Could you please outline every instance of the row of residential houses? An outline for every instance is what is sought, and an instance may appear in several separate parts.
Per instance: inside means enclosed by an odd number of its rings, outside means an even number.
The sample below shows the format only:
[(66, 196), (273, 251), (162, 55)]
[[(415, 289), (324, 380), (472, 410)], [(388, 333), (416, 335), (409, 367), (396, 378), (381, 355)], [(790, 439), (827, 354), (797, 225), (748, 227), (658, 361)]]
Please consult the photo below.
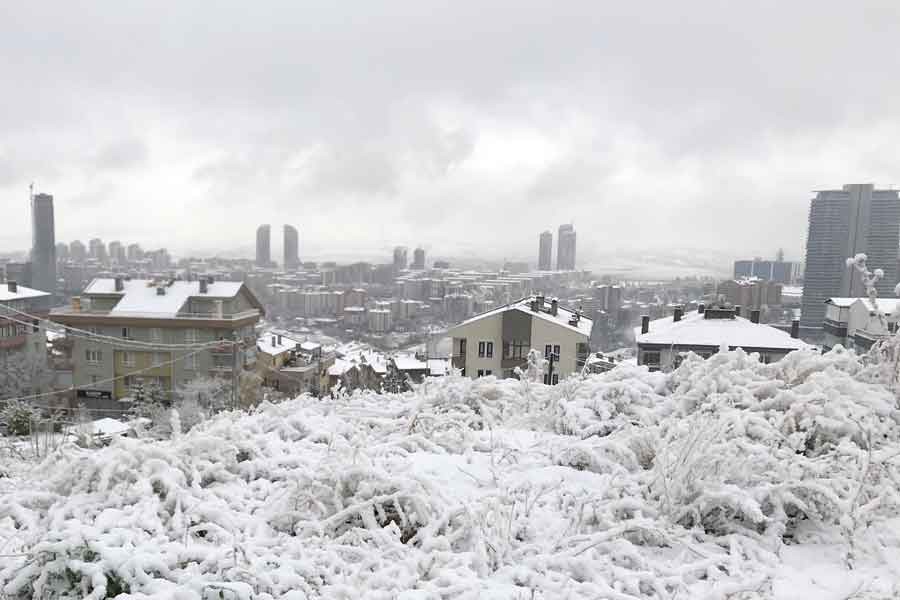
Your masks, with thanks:
[[(429, 377), (445, 376), (453, 367), (469, 378), (492, 376), (508, 379), (527, 366), (529, 354), (535, 348), (546, 361), (544, 381), (553, 385), (573, 374), (612, 369), (622, 357), (592, 353), (589, 345), (593, 322), (580, 311), (538, 294), (487, 311), (458, 323), (447, 332), (452, 341), (450, 356), (437, 358), (409, 353), (387, 355), (360, 344), (327, 346), (287, 331), (273, 330), (258, 334), (266, 310), (245, 284), (204, 278), (192, 281), (116, 277), (94, 279), (69, 306), (48, 310), (49, 294), (8, 282), (0, 291), (0, 358), (13, 351), (46, 354), (45, 318), (65, 327), (67, 383), (77, 390), (72, 401), (103, 409), (118, 409), (134, 398), (135, 390), (150, 385), (171, 393), (198, 377), (231, 377), (244, 372), (255, 372), (266, 387), (290, 396), (305, 392), (321, 396), (343, 389), (402, 390)], [(689, 311), (676, 305), (672, 315), (652, 320), (646, 316), (635, 330), (636, 362), (653, 370), (675, 369), (688, 351), (707, 358), (723, 348), (755, 351), (763, 362), (776, 362), (792, 351), (808, 347), (799, 337), (799, 321), (788, 332), (759, 322), (760, 312), (720, 301)], [(827, 303), (825, 349), (840, 344), (864, 349), (896, 331), (900, 300), (879, 300), (876, 307), (866, 298), (831, 298)]]

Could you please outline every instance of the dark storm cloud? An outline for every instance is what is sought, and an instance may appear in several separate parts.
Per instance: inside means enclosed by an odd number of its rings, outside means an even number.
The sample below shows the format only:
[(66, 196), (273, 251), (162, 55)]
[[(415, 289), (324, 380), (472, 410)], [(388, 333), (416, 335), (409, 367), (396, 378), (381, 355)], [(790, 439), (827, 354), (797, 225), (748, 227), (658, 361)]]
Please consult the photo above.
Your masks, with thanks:
[(498, 251), (532, 256), (537, 232), (577, 216), (583, 247), (716, 245), (740, 252), (770, 252), (783, 245), (794, 255), (802, 242), (810, 189), (860, 180), (896, 184), (893, 142), (900, 130), (898, 106), (900, 54), (895, 51), (900, 12), (895, 2), (586, 2), (422, 2), (399, 3), (219, 2), (164, 5), (100, 2), (79, 5), (31, 2), (6, 6), (0, 28), (0, 81), (0, 204), (19, 202), (19, 184), (34, 177), (65, 201), (100, 197), (132, 200), (102, 215), (74, 211), (60, 221), (61, 236), (90, 227), (114, 231), (134, 221), (135, 206), (152, 201), (160, 213), (145, 220), (149, 240), (174, 217), (198, 219), (188, 241), (224, 247), (223, 238), (246, 238), (246, 222), (297, 219), (307, 224), (305, 240), (343, 244), (331, 231), (336, 221), (366, 243), (439, 239), (469, 247), (493, 238)]

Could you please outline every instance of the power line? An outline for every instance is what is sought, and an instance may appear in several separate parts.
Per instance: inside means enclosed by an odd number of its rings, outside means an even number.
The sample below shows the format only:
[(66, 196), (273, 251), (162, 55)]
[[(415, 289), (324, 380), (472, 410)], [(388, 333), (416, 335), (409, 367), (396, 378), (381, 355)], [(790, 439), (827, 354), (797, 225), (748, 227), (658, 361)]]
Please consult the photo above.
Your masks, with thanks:
[(157, 363), (148, 367), (130, 372), (126, 375), (123, 375), (78, 386), (73, 386), (55, 391), (10, 398), (0, 399), (0, 403), (29, 400), (44, 397), (48, 397), (75, 391), (93, 386), (102, 385), (115, 382), (137, 374), (141, 374), (148, 371), (171, 365), (177, 362), (205, 351), (207, 349), (200, 349), (165, 362)]
[[(109, 340), (104, 343), (110, 344), (127, 345), (131, 347), (145, 346), (156, 349), (164, 347), (171, 348), (204, 348), (221, 345), (230, 345), (238, 342), (230, 340), (219, 340), (201, 343), (169, 344), (131, 340), (107, 336), (61, 324), (11, 307), (7, 305), (0, 305), (6, 309), (22, 315), (32, 320), (51, 324), (55, 327), (60, 326), (68, 332), (76, 332), (81, 335), (72, 334), (71, 338)], [(0, 315), (8, 320), (31, 327), (35, 323), (19, 321), (8, 315)]]

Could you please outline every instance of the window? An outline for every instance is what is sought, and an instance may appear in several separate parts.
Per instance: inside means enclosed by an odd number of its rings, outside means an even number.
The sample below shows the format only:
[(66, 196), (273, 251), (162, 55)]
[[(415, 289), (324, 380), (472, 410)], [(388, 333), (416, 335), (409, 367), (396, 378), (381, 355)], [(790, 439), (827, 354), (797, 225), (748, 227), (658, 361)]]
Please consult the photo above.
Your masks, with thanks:
[(477, 372), (477, 377), (483, 377), (485, 373), (483, 369), (478, 369)]
[(133, 367), (135, 364), (135, 356), (133, 352), (126, 352), (128, 351), (122, 353), (122, 361), (124, 366)]
[(192, 370), (196, 369), (196, 354), (189, 354), (184, 357), (184, 368), (187, 369)]
[(185, 342), (190, 344), (191, 343), (196, 343), (199, 337), (197, 329), (186, 329), (185, 332)]
[(154, 366), (161, 366), (168, 362), (168, 356), (164, 353), (158, 352), (154, 354)]
[(466, 342), (468, 341), (464, 338), (463, 338), (459, 340), (459, 356), (461, 357), (465, 357), (466, 355), (466, 351), (467, 347)]
[(553, 348), (553, 353), (557, 361), (558, 359), (559, 361), (560, 354), (561, 354), (559, 345), (554, 345)]
[(478, 356), (479, 358), (483, 358), (485, 357), (486, 349), (486, 342), (482, 341), (478, 341)]
[(150, 341), (154, 343), (162, 343), (162, 330), (159, 328), (151, 328), (149, 334), (150, 332)]
[(487, 376), (488, 376), (492, 375), (492, 371), (491, 369), (487, 369), (484, 371), (484, 375)]
[(658, 366), (660, 363), (660, 351), (653, 351), (651, 352), (644, 352), (642, 364), (647, 365)]
[(487, 342), (486, 345), (486, 357), (488, 358), (492, 358), (493, 356), (493, 342)]
[(557, 385), (559, 382), (559, 375), (554, 373), (552, 376), (552, 380), (551, 384), (553, 385)]
[(548, 373), (545, 373), (543, 376), (543, 383), (546, 385), (550, 385), (551, 377)]
[(130, 339), (130, 329), (127, 327), (122, 327), (121, 332), (122, 338), (125, 339)]
[(549, 345), (545, 345), (544, 352), (544, 357), (545, 359), (549, 359), (551, 355), (552, 351), (552, 346), (548, 344)]
[(99, 383), (100, 379), (101, 378), (97, 375), (91, 375), (91, 384), (95, 384)]
[(521, 340), (515, 340), (511, 341), (503, 341), (503, 357), (506, 359), (523, 359), (527, 357), (529, 342)]
[(102, 362), (102, 351), (91, 349), (87, 349), (86, 352), (86, 361), (89, 363), (94, 363), (94, 364)]

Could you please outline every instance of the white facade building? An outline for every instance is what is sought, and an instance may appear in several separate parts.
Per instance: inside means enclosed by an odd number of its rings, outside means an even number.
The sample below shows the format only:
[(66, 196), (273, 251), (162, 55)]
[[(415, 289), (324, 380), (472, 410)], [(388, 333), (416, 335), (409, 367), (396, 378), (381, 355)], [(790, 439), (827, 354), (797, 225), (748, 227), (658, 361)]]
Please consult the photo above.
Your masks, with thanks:
[(556, 300), (547, 301), (542, 295), (524, 299), (478, 315), (451, 328), (448, 333), (452, 338), (452, 365), (462, 370), (463, 374), (472, 378), (489, 375), (500, 377), (513, 377), (515, 367), (525, 367), (529, 350), (537, 348), (552, 364), (552, 374), (548, 365), (545, 377), (547, 383), (553, 384), (574, 373), (581, 371), (589, 355), (588, 343), (593, 321), (559, 305)]

